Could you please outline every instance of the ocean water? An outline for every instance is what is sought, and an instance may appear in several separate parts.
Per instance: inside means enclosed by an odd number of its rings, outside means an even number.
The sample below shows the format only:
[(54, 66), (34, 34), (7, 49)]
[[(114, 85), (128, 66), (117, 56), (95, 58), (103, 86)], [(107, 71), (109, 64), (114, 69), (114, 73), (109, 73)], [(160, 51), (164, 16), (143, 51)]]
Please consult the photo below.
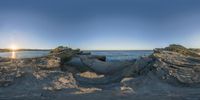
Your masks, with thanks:
[(0, 57), (13, 58), (31, 58), (44, 56), (48, 55), (49, 51), (16, 51), (14, 52), (4, 52), (0, 53)]
[(106, 60), (109, 61), (125, 61), (125, 60), (127, 61), (136, 59), (142, 56), (148, 56), (154, 52), (151, 50), (127, 50), (125, 51), (90, 51), (92, 55), (101, 55), (106, 56)]
[[(138, 58), (142, 56), (147, 56), (151, 54), (152, 54), (153, 51), (151, 50), (133, 50), (129, 51), (88, 51), (86, 52), (91, 52), (92, 55), (99, 55), (106, 56), (106, 60), (109, 61), (118, 61), (133, 60)], [(31, 58), (44, 56), (48, 55), (49, 51), (17, 51), (15, 52), (6, 52), (0, 53), (0, 57), (16, 58)]]

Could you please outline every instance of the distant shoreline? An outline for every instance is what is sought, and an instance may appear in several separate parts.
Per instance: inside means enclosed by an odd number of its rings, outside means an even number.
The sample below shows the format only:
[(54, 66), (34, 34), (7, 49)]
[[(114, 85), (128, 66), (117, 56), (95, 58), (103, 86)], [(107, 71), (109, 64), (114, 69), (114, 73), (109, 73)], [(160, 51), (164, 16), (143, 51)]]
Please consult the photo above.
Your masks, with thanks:
[(80, 50), (83, 51), (109, 51), (107, 52), (112, 51), (154, 51), (152, 50)]
[[(50, 51), (52, 49), (19, 49), (17, 50), (13, 50), (15, 51)], [(0, 49), (0, 52), (12, 52), (14, 51), (10, 49)]]
[[(107, 52), (112, 51), (154, 51), (152, 50), (80, 50), (83, 51), (87, 51), (85, 52), (90, 51), (100, 51), (98, 52), (105, 51), (109, 51)], [(53, 49), (17, 49), (19, 50), (15, 50), (16, 51), (50, 51)], [(0, 52), (12, 52), (13, 50), (9, 49), (0, 49)]]

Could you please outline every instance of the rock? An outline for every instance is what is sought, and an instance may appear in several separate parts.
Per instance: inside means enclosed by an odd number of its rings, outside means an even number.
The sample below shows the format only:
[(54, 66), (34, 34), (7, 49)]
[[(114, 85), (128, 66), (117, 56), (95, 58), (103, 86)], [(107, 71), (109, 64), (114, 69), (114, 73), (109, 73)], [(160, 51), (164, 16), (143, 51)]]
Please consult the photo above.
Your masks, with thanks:
[(80, 90), (73, 93), (74, 94), (86, 94), (90, 93), (99, 92), (103, 90), (99, 88), (93, 88), (95, 87), (91, 88), (84, 88), (82, 87), (78, 89)]
[(90, 57), (92, 58), (90, 59), (97, 59), (101, 61), (105, 61), (104, 62), (106, 61), (106, 56), (94, 55)]
[(52, 55), (60, 58), (61, 61), (60, 64), (63, 65), (70, 60), (71, 60), (72, 57), (81, 53), (80, 50), (81, 49), (76, 49), (74, 50), (70, 48), (61, 46), (58, 47), (52, 50), (51, 51), (49, 55), (49, 56), (53, 56)]
[(61, 62), (60, 58), (56, 57), (54, 58), (52, 58), (48, 60), (47, 65), (48, 68), (56, 68), (60, 67), (60, 62)]
[(182, 53), (182, 49), (179, 48), (179, 50), (175, 52), (170, 49), (163, 49), (158, 51), (160, 52), (154, 52), (154, 55), (153, 53), (152, 57), (154, 60), (152, 64), (155, 70), (154, 71), (157, 76), (161, 78), (160, 79), (164, 80), (167, 82), (178, 85), (180, 84), (188, 86), (195, 86), (200, 84), (200, 57), (198, 57), (194, 54), (192, 53), (191, 55), (187, 49), (185, 48), (183, 48), (184, 53), (183, 51)]
[[(105, 75), (103, 74), (99, 75), (92, 73), (93, 76), (92, 77), (88, 75), (86, 75), (86, 73), (88, 74), (88, 72), (80, 74), (76, 74), (75, 76), (76, 80), (79, 84), (84, 86), (88, 86), (92, 85), (93, 86), (106, 85), (120, 82), (120, 81), (124, 76), (124, 75), (123, 71), (119, 71), (114, 74), (112, 75)], [(91, 73), (90, 74), (91, 76)]]
[(150, 68), (149, 66), (152, 61), (152, 58), (146, 57), (142, 57), (138, 59), (134, 62), (134, 64), (129, 67), (131, 68), (126, 68), (128, 69), (124, 70), (124, 74), (127, 78), (128, 77), (134, 76), (135, 77), (143, 75), (148, 73), (151, 69), (150, 70), (151, 66)]
[(135, 92), (131, 87), (127, 87), (123, 86), (121, 87), (120, 88), (120, 89), (123, 95), (124, 94), (134, 94)]
[[(74, 57), (72, 57), (72, 59), (70, 61), (66, 62), (64, 66), (62, 66), (63, 71), (64, 70), (68, 70), (69, 69), (68, 66), (70, 66), (75, 68), (80, 72), (91, 71), (91, 70), (88, 66), (87, 68), (87, 64), (86, 66), (81, 60), (80, 57), (76, 56)], [(66, 64), (67, 66), (65, 66)]]
[(18, 71), (18, 70), (17, 66), (10, 61), (11, 62), (7, 62), (7, 59), (6, 62), (1, 62), (0, 69), (0, 87), (3, 86), (3, 87), (8, 86), (14, 83), (14, 80), (19, 77), (21, 77), (21, 75), (22, 73)]
[(81, 77), (90, 78), (100, 78), (105, 76), (103, 75), (97, 75), (96, 73), (87, 71), (88, 72), (84, 72), (79, 74)]
[(127, 86), (128, 86), (127, 83), (130, 84), (132, 84), (130, 82), (135, 79), (131, 77), (128, 78), (123, 78), (120, 83), (122, 84), (120, 85)]
[(59, 76), (58, 77), (56, 80), (54, 80), (52, 84), (50, 85), (52, 86), (47, 86), (42, 89), (54, 91), (65, 89), (72, 88), (77, 88), (78, 87), (75, 79), (72, 74), (73, 73), (66, 73), (64, 74), (63, 74)]
[(122, 79), (120, 83), (120, 86), (125, 87), (130, 87), (136, 90), (142, 86), (143, 84), (144, 83), (145, 83), (147, 79), (146, 76), (140, 76), (135, 78), (131, 77), (127, 77)]
[(37, 71), (33, 72), (33, 77), (34, 75), (36, 79), (40, 79), (41, 80), (48, 76), (48, 72), (44, 71)]
[(19, 78), (25, 75), (25, 72), (20, 71), (18, 70), (16, 74), (16, 78)]
[(6, 87), (12, 84), (13, 82), (13, 80), (0, 80), (0, 87)]
[(39, 68), (46, 69), (51, 69), (60, 68), (60, 63), (61, 61), (59, 57), (52, 57), (48, 58), (44, 58), (38, 59), (40, 60), (36, 63)]
[[(200, 55), (197, 54), (197, 53), (190, 49), (188, 49), (181, 45), (172, 44), (167, 47), (163, 49), (160, 50), (162, 50), (174, 52), (176, 52), (183, 55), (187, 56), (200, 57)], [(158, 49), (157, 48), (157, 50), (158, 50)]]

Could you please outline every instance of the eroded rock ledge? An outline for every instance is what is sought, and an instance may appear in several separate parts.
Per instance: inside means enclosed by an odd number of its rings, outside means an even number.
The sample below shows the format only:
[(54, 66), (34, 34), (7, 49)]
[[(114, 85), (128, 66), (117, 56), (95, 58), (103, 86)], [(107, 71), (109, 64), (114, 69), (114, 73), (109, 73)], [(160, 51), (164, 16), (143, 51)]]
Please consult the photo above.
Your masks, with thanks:
[[(152, 58), (155, 60), (151, 63), (153, 64), (152, 67), (154, 68), (154, 72), (155, 72), (157, 76), (162, 77), (162, 79), (167, 81), (167, 82), (176, 84), (177, 86), (180, 82), (180, 84), (184, 84), (188, 86), (195, 86), (200, 84), (200, 56), (197, 54), (196, 54), (188, 49), (184, 49), (184, 51), (179, 52), (180, 51), (175, 51), (175, 52), (168, 49), (165, 49), (161, 50), (157, 49), (156, 51), (155, 49), (153, 56), (152, 54)], [(191, 52), (189, 53), (185, 53), (186, 52)], [(170, 48), (169, 46), (168, 48)], [(183, 53), (181, 52), (185, 52)]]

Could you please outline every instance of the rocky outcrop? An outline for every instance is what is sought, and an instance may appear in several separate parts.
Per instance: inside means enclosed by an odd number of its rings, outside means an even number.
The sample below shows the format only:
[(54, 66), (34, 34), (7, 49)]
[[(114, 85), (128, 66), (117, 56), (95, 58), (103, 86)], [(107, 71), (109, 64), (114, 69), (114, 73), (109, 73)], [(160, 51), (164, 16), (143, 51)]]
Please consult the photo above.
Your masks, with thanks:
[(155, 51), (162, 50), (160, 51), (164, 50), (167, 51), (176, 52), (183, 55), (187, 56), (200, 57), (200, 55), (195, 52), (193, 51), (195, 50), (188, 49), (185, 47), (181, 45), (173, 44), (172, 44), (167, 47), (163, 49), (158, 49)]
[(155, 50), (153, 56), (152, 54), (152, 58), (155, 60), (152, 62), (152, 66), (156, 75), (157, 76), (161, 79), (166, 81), (167, 82), (172, 83), (178, 85), (181, 83), (181, 84), (189, 86), (195, 86), (200, 84), (200, 57), (196, 56), (197, 54), (194, 53), (190, 54), (188, 49), (185, 49), (184, 47), (183, 51), (187, 51), (187, 53), (185, 52), (183, 53), (181, 49), (180, 51), (180, 48), (172, 50), (170, 50), (168, 49), (172, 47), (171, 46), (165, 49), (159, 50)]
[(67, 62), (74, 56), (81, 53), (79, 49), (74, 50), (70, 48), (61, 46), (60, 46), (56, 48), (51, 51), (50, 52), (49, 56), (52, 56), (59, 57), (61, 61), (61, 63), (60, 61), (61, 65), (64, 65), (65, 62)]

